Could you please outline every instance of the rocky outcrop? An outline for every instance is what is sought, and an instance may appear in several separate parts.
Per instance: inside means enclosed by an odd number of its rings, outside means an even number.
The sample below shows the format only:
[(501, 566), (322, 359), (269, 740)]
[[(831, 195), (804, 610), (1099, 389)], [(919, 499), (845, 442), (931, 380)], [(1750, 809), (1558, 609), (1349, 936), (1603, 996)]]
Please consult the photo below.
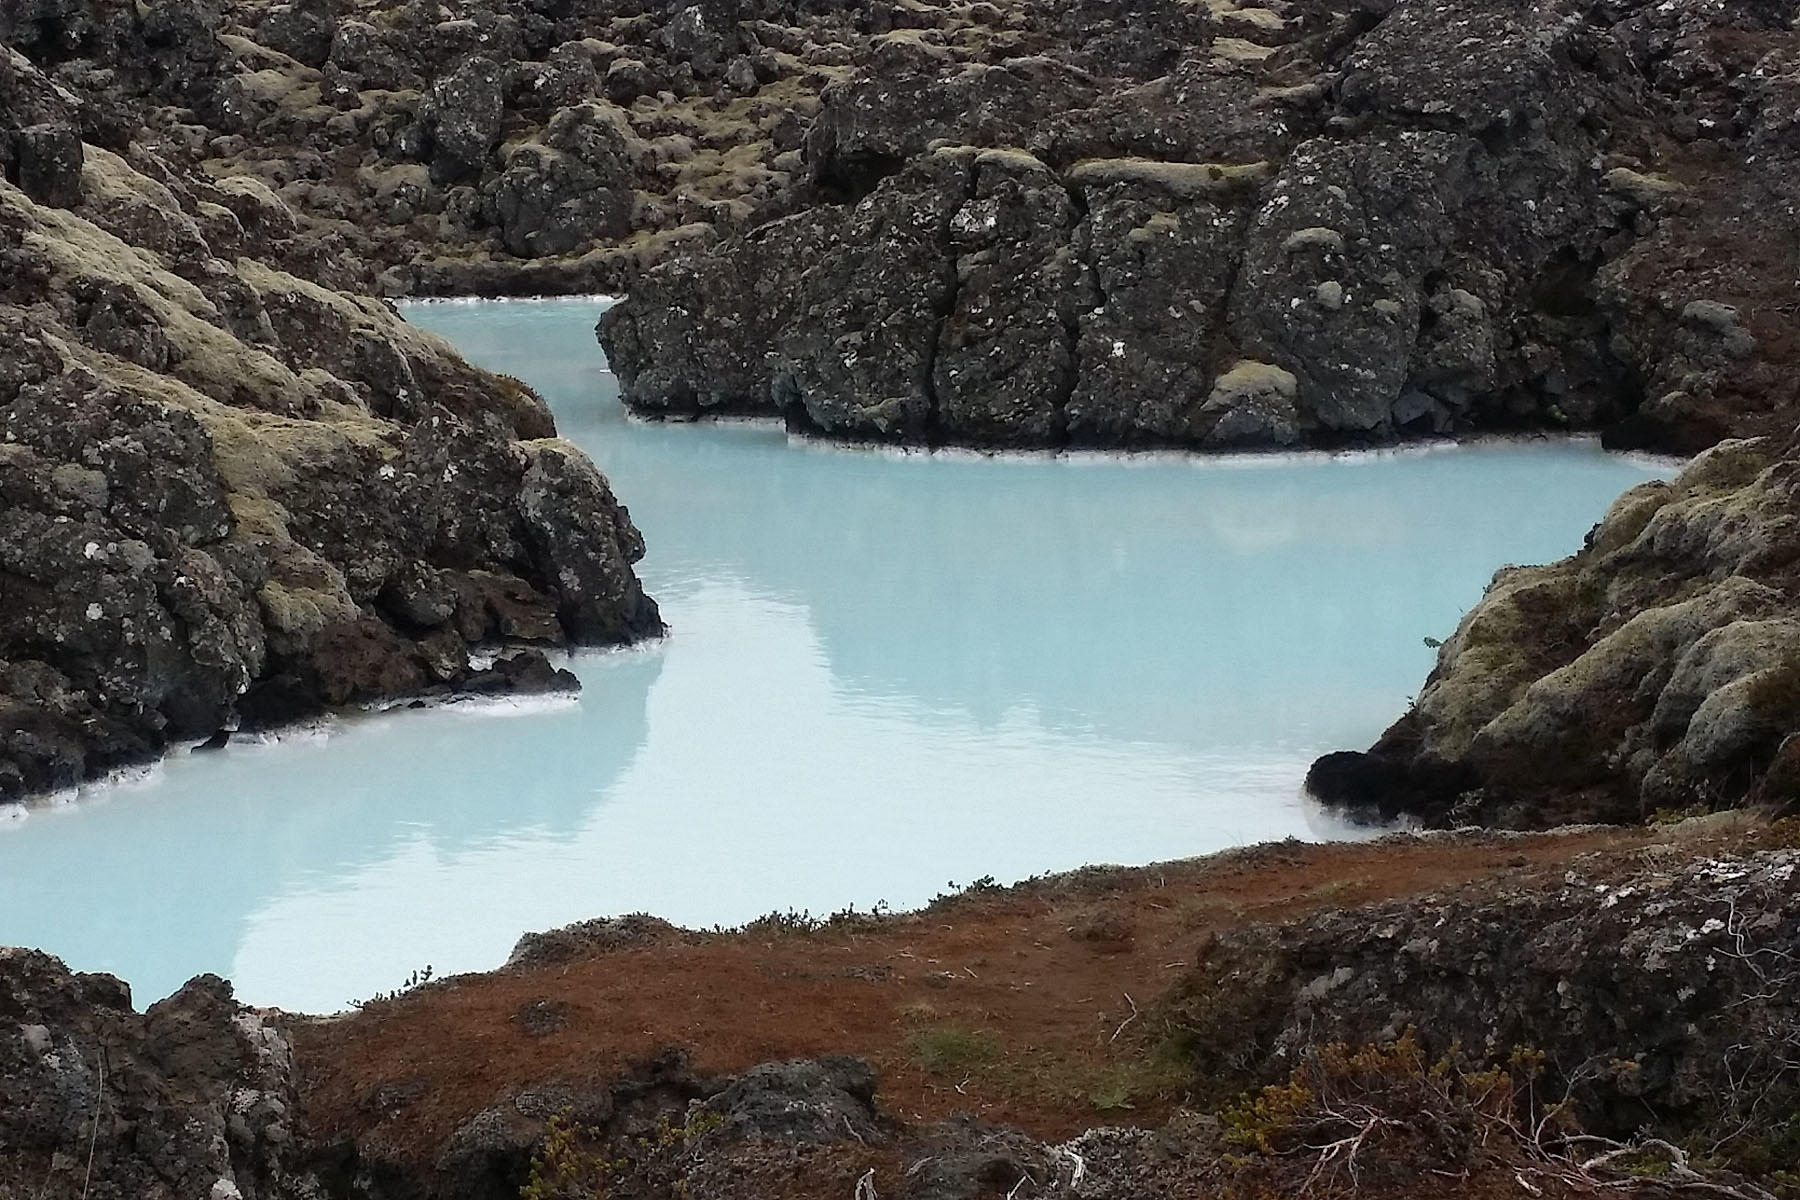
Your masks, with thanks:
[[(1380, 16), (1324, 5), (1161, 15), (1105, 35), (1144, 43), (1111, 71), (1044, 30), (1032, 56), (975, 64), (923, 40), (887, 40), (849, 78), (824, 89), (804, 147), (815, 199), (829, 203), (743, 233), (641, 279), (600, 330), (631, 404), (646, 414), (767, 413), (833, 436), (1000, 446), (1332, 444), (1495, 429), (1600, 427), (1621, 444), (1691, 451), (1723, 436), (1781, 432), (1799, 412), (1778, 372), (1786, 336), (1747, 315), (1780, 281), (1749, 258), (1755, 206), (1785, 189), (1791, 160), (1767, 132), (1773, 83), (1722, 82), (1724, 45), (1756, 45), (1772, 67), (1789, 36), (1751, 10), (1402, 3)], [(1646, 90), (1630, 54), (1686, 61)], [(1682, 111), (1731, 107), (1732, 117), (1690, 129)], [(1675, 247), (1707, 245), (1705, 272)]]
[(94, 1200), (153, 1200), (201, 1197), (216, 1200), (267, 1200), (301, 1194), (289, 1186), (300, 1146), (291, 1048), (281, 1030), (234, 1001), (229, 983), (203, 975), (141, 1014), (132, 1009), (129, 987), (110, 976), (71, 973), (60, 961), (33, 950), (0, 949), (0, 1193), (49, 1198), (90, 1197)]
[[(240, 179), (213, 186), (134, 143), (124, 153), (35, 133), (45, 122), (20, 132), (18, 145), (52, 147), (19, 156), (18, 184), (0, 183), (0, 660), (0, 799), (72, 784), (221, 728), (286, 721), (332, 706), (431, 692), (572, 686), (534, 651), (485, 671), (470, 667), (471, 646), (621, 641), (660, 630), (631, 568), (644, 549), (625, 511), (589, 462), (555, 435), (547, 407), (525, 385), (480, 372), (373, 300), (351, 298), (270, 264), (310, 258), (298, 220), (265, 186)], [(14, 51), (4, 52), (4, 111), (52, 116), (68, 97)]]
[(1647, 1120), (1728, 1131), (1763, 1105), (1789, 1112), (1800, 1085), (1790, 1054), (1800, 1027), (1793, 986), (1797, 902), (1792, 882), (1800, 857), (1793, 849), (1714, 857), (1661, 843), (1629, 869), (1603, 855), (1579, 858), (1561, 879), (1470, 885), (1399, 903), (1327, 911), (1293, 923), (1258, 924), (1206, 939), (1194, 970), (1168, 1001), (1196, 1051), (1196, 1080), (1216, 1092), (1247, 1080), (1279, 1081), (1316, 1046), (1390, 1043), (1413, 1029), (1434, 1056), (1458, 1047), (1476, 1060), (1504, 1061), (1521, 1048), (1544, 1056), (1543, 1095), (1569, 1098), (1593, 1131), (1627, 1136)]
[[(412, 3), (347, 6), (330, 0), (169, 1), (144, 10), (79, 0), (55, 0), (0, 12), (0, 38), (65, 87), (74, 125), (87, 141), (121, 153), (132, 140), (210, 178), (254, 180), (266, 186), (325, 248), (329, 269), (297, 272), (339, 286), (401, 294), (610, 290), (669, 250), (792, 205), (808, 179), (797, 153), (821, 90), (848, 72), (875, 23), (888, 33), (894, 24), (839, 5), (676, 3), (621, 6), (589, 0), (551, 6), (511, 0), (448, 9)], [(9, 179), (17, 175), (19, 131), (0, 142)], [(27, 138), (26, 153), (41, 158), (49, 144)], [(929, 19), (966, 26), (948, 10)]]
[[(1437, 132), (1351, 142), (1318, 137), (1295, 147), (1279, 170), (1268, 163), (1172, 163), (1136, 158), (1087, 159), (1063, 173), (1021, 150), (938, 149), (882, 182), (854, 207), (808, 210), (651, 273), (601, 322), (601, 337), (631, 405), (649, 414), (781, 413), (792, 425), (842, 437), (1013, 446), (1114, 445), (1269, 446), (1562, 421), (1575, 406), (1567, 391), (1504, 390), (1496, 346), (1521, 343), (1494, 321), (1524, 276), (1507, 283), (1481, 263), (1458, 235), (1504, 172), (1473, 139)], [(1586, 424), (1623, 414), (1622, 367), (1580, 414)], [(1544, 265), (1542, 252), (1517, 260), (1526, 274)], [(1536, 230), (1520, 229), (1513, 240), (1550, 241)]]
[(1406, 813), (1438, 825), (1467, 822), (1533, 824), (1578, 817), (1639, 821), (1658, 812), (1764, 803), (1785, 806), (1800, 798), (1800, 640), (1795, 624), (1797, 446), (1763, 439), (1725, 442), (1698, 457), (1671, 481), (1643, 484), (1622, 496), (1577, 555), (1550, 566), (1504, 569), (1440, 650), (1437, 666), (1413, 706), (1368, 753), (1332, 754), (1312, 767), (1308, 788), (1328, 802), (1387, 818)]
[[(795, 311), (778, 345), (757, 331), (765, 316), (693, 282), (765, 269), (776, 245), (801, 251), (773, 268), (784, 294), (826, 260), (870, 253), (869, 230), (916, 221), (937, 262), (887, 279), (896, 288), (939, 274), (995, 321), (973, 341), (941, 296), (928, 347), (911, 331), (899, 370), (942, 340), (962, 379), (1033, 393), (984, 412), (887, 412), (924, 378), (886, 378), (875, 394), (796, 402), (769, 370), (729, 407), (770, 413), (842, 408), (819, 427), (844, 436), (1030, 444), (1258, 445), (1362, 441), (1501, 428), (1605, 428), (1617, 443), (1693, 452), (1721, 437), (1779, 433), (1795, 413), (1779, 263), (1791, 173), (1792, 14), (1753, 5), (1305, 3), (879, 4), (540, 4), (491, 0), (450, 12), (388, 1), (353, 11), (321, 0), (157, 4), (154, 14), (69, 0), (0, 17), (0, 34), (65, 88), (61, 112), (22, 117), (0, 153), (26, 190), (69, 186), (67, 127), (117, 153), (135, 139), (180, 169), (277, 196), (308, 235), (309, 258), (276, 264), (319, 282), (416, 294), (592, 291), (625, 288), (655, 263), (716, 247), (696, 270), (646, 285), (635, 308), (690, 300), (701, 309), (668, 347), (617, 334), (621, 363), (636, 378), (654, 349), (706, 364), (735, 357), (813, 358), (821, 319), (838, 339), (875, 336), (856, 321), (916, 304), (901, 294)], [(991, 194), (942, 196), (934, 154), (957, 145), (1031, 156), (1048, 172)], [(1052, 253), (1047, 275), (1008, 274), (974, 232), (991, 210), (1001, 225), (1047, 222), (1020, 268)], [(630, 393), (647, 412), (685, 411), (715, 380), (656, 381)], [(1292, 413), (1281, 391), (1215, 389), (1240, 363), (1273, 367), (1295, 378)], [(1042, 377), (1012, 367), (1055, 345)], [(955, 237), (940, 208), (972, 208)], [(1176, 179), (1210, 166), (1220, 187)], [(799, 211), (806, 229), (766, 230)]]

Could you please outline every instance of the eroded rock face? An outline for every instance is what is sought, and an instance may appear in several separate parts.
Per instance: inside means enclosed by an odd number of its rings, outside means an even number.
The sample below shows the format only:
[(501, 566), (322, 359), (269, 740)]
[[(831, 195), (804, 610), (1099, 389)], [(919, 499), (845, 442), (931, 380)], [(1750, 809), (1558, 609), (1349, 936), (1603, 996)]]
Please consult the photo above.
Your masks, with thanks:
[[(882, 182), (854, 208), (807, 212), (653, 273), (602, 321), (600, 334), (630, 402), (642, 412), (771, 411), (834, 436), (997, 445), (1276, 445), (1442, 431), (1510, 419), (1497, 398), (1496, 333), (1483, 300), (1446, 280), (1456, 210), (1478, 188), (1468, 161), (1477, 144), (1446, 134), (1413, 134), (1385, 143), (1307, 142), (1278, 174), (1263, 165), (1172, 164), (1136, 159), (1089, 160), (1061, 177), (1038, 158), (1017, 151), (939, 150)], [(1263, 363), (1292, 383), (1243, 389), (1244, 364)], [(769, 316), (768, 298), (783, 295), (782, 321)], [(743, 278), (742, 292), (716, 282)]]
[(559, 112), (547, 125), (544, 143), (518, 145), (509, 151), (504, 172), (483, 186), (483, 217), (497, 228), (508, 251), (525, 258), (567, 253), (595, 237), (615, 238), (630, 232), (640, 145), (611, 106), (584, 105)]
[[(1062, 175), (1023, 151), (938, 149), (884, 180), (854, 207), (813, 209), (649, 274), (599, 329), (630, 404), (647, 413), (781, 412), (795, 425), (843, 437), (956, 442), (988, 446), (1134, 445), (1251, 446), (1384, 438), (1511, 422), (1518, 395), (1501, 400), (1494, 308), (1456, 281), (1494, 293), (1492, 273), (1453, 262), (1459, 231), (1499, 168), (1473, 138), (1413, 131), (1378, 140), (1313, 139), (1295, 148), (1285, 164), (1169, 163), (1137, 158), (1088, 159)], [(1279, 372), (1251, 387), (1245, 363)], [(1540, 394), (1526, 408), (1544, 418), (1556, 402)]]
[(203, 975), (141, 1014), (133, 1010), (128, 987), (111, 976), (71, 973), (60, 961), (36, 951), (0, 947), (0, 1133), (6, 1148), (3, 1175), (36, 1195), (113, 1200), (190, 1197), (259, 1200), (298, 1195), (287, 1186), (297, 1157), (298, 1127), (290, 1048), (283, 1034), (255, 1012), (236, 1003), (229, 983)]
[(1762, 439), (1725, 442), (1698, 457), (1672, 481), (1643, 484), (1621, 496), (1580, 553), (1550, 566), (1504, 569), (1439, 652), (1439, 662), (1414, 706), (1367, 754), (1331, 755), (1314, 766), (1308, 785), (1326, 801), (1389, 817), (1405, 811), (1435, 824), (1469, 821), (1527, 824), (1586, 818), (1636, 820), (1667, 810), (1766, 802), (1785, 806), (1800, 797), (1792, 765), (1800, 754), (1800, 659), (1793, 629), (1795, 564), (1800, 561), (1800, 466), (1794, 445)]
[[(286, 272), (258, 257), (297, 259), (298, 224), (281, 200), (257, 185), (212, 188), (135, 145), (126, 157), (76, 141), (76, 188), (0, 185), (0, 693), (0, 798), (71, 785), (222, 727), (292, 720), (330, 706), (447, 689), (506, 690), (572, 686), (540, 656), (472, 671), (467, 650), (482, 643), (611, 642), (657, 632), (661, 624), (631, 570), (644, 548), (624, 509), (580, 452), (556, 439), (547, 407), (524, 385), (480, 372), (373, 300), (357, 300)], [(8, 111), (53, 108), (59, 91), (29, 64), (7, 50)]]
[(1566, 1087), (1592, 1129), (1625, 1135), (1647, 1119), (1730, 1126), (1768, 1089), (1765, 1100), (1785, 1109), (1797, 1085), (1780, 1050), (1800, 1021), (1788, 966), (1797, 927), (1793, 881), (1800, 855), (1790, 850), (1712, 858), (1666, 843), (1652, 848), (1642, 865), (1626, 869), (1602, 856), (1585, 856), (1561, 880), (1472, 885), (1409, 901), (1324, 912), (1295, 923), (1251, 926), (1210, 939), (1172, 1002), (1185, 1028), (1194, 1030), (1200, 1080), (1278, 1080), (1310, 1046), (1390, 1042), (1413, 1028), (1438, 1053), (1456, 1044), (1477, 1059), (1503, 1060), (1518, 1046), (1545, 1053), (1553, 1095)]
[[(798, 425), (839, 436), (1004, 445), (1333, 445), (1489, 429), (1602, 427), (1617, 443), (1694, 450), (1721, 435), (1780, 432), (1798, 411), (1767, 364), (1784, 353), (1747, 313), (1776, 284), (1753, 250), (1756, 197), (1780, 194), (1789, 170), (1785, 140), (1764, 132), (1777, 57), (1742, 84), (1717, 83), (1726, 31), (1773, 50), (1779, 21), (1751, 10), (1579, 10), (1563, 6), (1402, 3), (1381, 16), (1331, 5), (1131, 13), (1070, 8), (1052, 28), (1021, 21), (1012, 56), (970, 63), (948, 42), (891, 35), (873, 41), (853, 76), (825, 88), (804, 144), (815, 209), (726, 240), (642, 279), (602, 330), (632, 404), (648, 414), (727, 410), (785, 413)], [(1269, 390), (1234, 416), (1235, 384), (1214, 387), (1240, 363), (1264, 363), (1294, 378), (1292, 406)], [(1637, 51), (1685, 61), (1644, 98), (1627, 65)], [(838, 259), (859, 264), (850, 304), (815, 283)], [(1676, 106), (1722, 112), (1695, 138)], [(776, 327), (754, 307), (770, 291), (790, 298)], [(905, 354), (873, 349), (899, 317)], [(1705, 240), (1710, 272), (1673, 249)], [(960, 381), (994, 394), (974, 408), (956, 394)], [(1039, 165), (1000, 187), (1001, 161)], [(1089, 40), (1126, 39), (1110, 66)], [(843, 366), (827, 373), (818, 346), (828, 341)], [(1031, 230), (1032, 246), (1006, 244), (1009, 229)]]

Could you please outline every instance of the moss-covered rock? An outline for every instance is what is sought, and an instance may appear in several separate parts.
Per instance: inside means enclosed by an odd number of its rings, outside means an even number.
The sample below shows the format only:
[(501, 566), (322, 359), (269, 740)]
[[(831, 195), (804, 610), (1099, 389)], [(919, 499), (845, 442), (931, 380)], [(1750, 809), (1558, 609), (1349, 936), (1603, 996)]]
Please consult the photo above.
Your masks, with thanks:
[(1800, 561), (1800, 522), (1796, 518), (1797, 447), (1764, 440), (1727, 442), (1702, 455), (1671, 481), (1643, 484), (1618, 500), (1580, 553), (1550, 566), (1504, 570), (1440, 651), (1438, 664), (1414, 706), (1366, 755), (1333, 755), (1316, 765), (1309, 783), (1327, 801), (1385, 816), (1409, 813), (1434, 824), (1471, 819), (1531, 825), (1591, 817), (1636, 821), (1663, 809), (1730, 806), (1746, 801), (1792, 803), (1764, 783), (1782, 748), (1800, 726), (1800, 642), (1794, 627), (1794, 565)]
[[(240, 724), (294, 719), (324, 707), (456, 687), (569, 686), (571, 678), (509, 666), (490, 679), (469, 667), (468, 646), (500, 640), (611, 642), (654, 633), (661, 627), (631, 568), (644, 549), (624, 510), (578, 450), (556, 441), (548, 408), (525, 386), (469, 367), (441, 340), (408, 326), (381, 303), (336, 292), (255, 256), (280, 257), (300, 228), (281, 200), (257, 183), (212, 186), (91, 145), (81, 157), (81, 187), (61, 206), (0, 181), (0, 433), (0, 798), (71, 785), (180, 740)], [(15, 57), (8, 80), (24, 101), (54, 86)], [(234, 243), (227, 261), (210, 240), (222, 230)]]

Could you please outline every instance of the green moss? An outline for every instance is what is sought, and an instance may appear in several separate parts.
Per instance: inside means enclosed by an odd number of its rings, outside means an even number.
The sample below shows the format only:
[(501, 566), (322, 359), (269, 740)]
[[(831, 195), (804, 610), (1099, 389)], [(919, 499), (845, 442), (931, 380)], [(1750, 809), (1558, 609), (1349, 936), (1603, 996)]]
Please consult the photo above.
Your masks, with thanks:
[(1119, 184), (1134, 184), (1152, 186), (1183, 199), (1226, 198), (1249, 191), (1274, 174), (1269, 163), (1259, 161), (1247, 164), (1183, 163), (1134, 158), (1084, 160), (1069, 171), (1067, 180), (1076, 187), (1095, 188)]
[(971, 1029), (953, 1024), (941, 1024), (915, 1030), (908, 1041), (910, 1057), (924, 1070), (932, 1074), (965, 1076), (994, 1065), (1005, 1059), (1005, 1050), (998, 1036), (989, 1031)]

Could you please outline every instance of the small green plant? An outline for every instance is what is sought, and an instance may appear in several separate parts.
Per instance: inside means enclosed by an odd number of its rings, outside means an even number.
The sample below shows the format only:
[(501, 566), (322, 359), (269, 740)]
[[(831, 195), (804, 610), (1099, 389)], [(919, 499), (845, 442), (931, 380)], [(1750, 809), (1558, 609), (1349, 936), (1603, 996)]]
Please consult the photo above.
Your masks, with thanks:
[(1504, 1063), (1483, 1068), (1469, 1063), (1458, 1047), (1435, 1059), (1428, 1055), (1411, 1029), (1393, 1042), (1355, 1046), (1331, 1043), (1309, 1056), (1284, 1082), (1251, 1092), (1222, 1112), (1225, 1142), (1235, 1149), (1261, 1156), (1312, 1156), (1308, 1184), (1347, 1182), (1354, 1189), (1364, 1172), (1383, 1160), (1457, 1173), (1468, 1170), (1493, 1129), (1517, 1129), (1537, 1118), (1552, 1119), (1554, 1114), (1530, 1112), (1532, 1086), (1544, 1066), (1540, 1052), (1518, 1049)]
[(521, 1200), (597, 1200), (605, 1194), (604, 1184), (612, 1166), (599, 1151), (588, 1148), (584, 1129), (573, 1118), (571, 1110), (565, 1110), (550, 1119), (544, 1144), (532, 1161), (529, 1178), (520, 1193)]
[(1186, 1062), (1159, 1050), (1146, 1059), (1132, 1059), (1107, 1065), (1090, 1079), (1084, 1098), (1098, 1112), (1131, 1110), (1144, 1100), (1175, 1092), (1185, 1083), (1189, 1070)]
[(604, 1145), (598, 1132), (575, 1121), (571, 1110), (566, 1109), (550, 1120), (543, 1145), (533, 1160), (529, 1177), (520, 1194), (521, 1200), (604, 1200), (612, 1185), (633, 1176), (641, 1183), (644, 1175), (673, 1175), (673, 1193), (685, 1195), (685, 1185), (679, 1177), (679, 1157), (697, 1140), (726, 1123), (724, 1117), (713, 1111), (697, 1111), (680, 1125), (665, 1115), (647, 1132)]
[(433, 977), (433, 967), (428, 964), (421, 968), (415, 969), (399, 987), (385, 992), (378, 992), (368, 998), (359, 1000), (353, 999), (346, 1002), (349, 1009), (360, 1010), (368, 1005), (394, 1001), (405, 994), (430, 982)]
[(987, 1031), (975, 1030), (944, 1023), (915, 1030), (909, 1040), (911, 1055), (921, 1068), (931, 1074), (960, 1077), (995, 1065), (1005, 1057), (1005, 1051), (997, 1036)]

